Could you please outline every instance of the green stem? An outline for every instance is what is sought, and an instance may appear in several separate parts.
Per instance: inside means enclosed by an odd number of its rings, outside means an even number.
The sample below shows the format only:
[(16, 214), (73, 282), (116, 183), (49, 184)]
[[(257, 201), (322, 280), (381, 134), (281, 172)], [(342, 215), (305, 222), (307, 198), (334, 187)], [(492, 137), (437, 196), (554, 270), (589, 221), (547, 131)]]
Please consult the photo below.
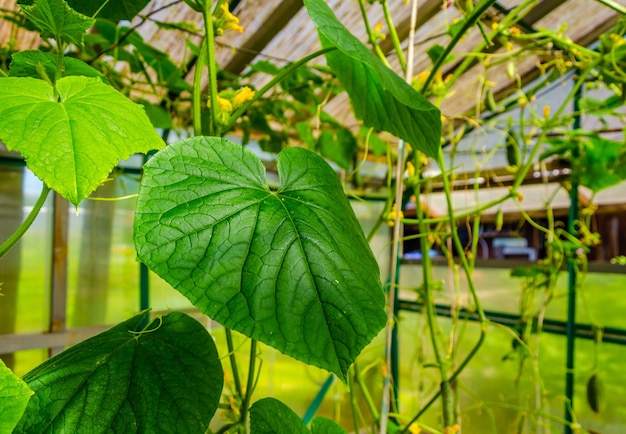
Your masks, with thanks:
[(103, 3), (92, 16), (94, 19), (98, 16), (104, 7), (108, 4), (110, 0), (105, 0)]
[(359, 368), (357, 364), (354, 365), (355, 373), (355, 377), (360, 388), (368, 408), (374, 420), (380, 420), (380, 415), (368, 389), (364, 381), (363, 377)]
[[(219, 109), (217, 101), (217, 66), (215, 60), (215, 45), (213, 23), (211, 9), (214, 1), (205, 1), (203, 14), (205, 31), (205, 38), (206, 62), (208, 67), (209, 79), (209, 95), (211, 120), (208, 132), (210, 136), (216, 135), (218, 131), (218, 113)], [(197, 67), (202, 65), (198, 63)]]
[(360, 0), (358, 1), (363, 21), (365, 26), (369, 41), (373, 48), (376, 54), (384, 63), (388, 65), (386, 57), (382, 51), (376, 40), (374, 33), (371, 27), (367, 13), (365, 2), (364, 0)]
[[(439, 58), (437, 62), (437, 69), (442, 66), (444, 61), (458, 42), (459, 42), (475, 21), (479, 19), (480, 15), (498, 0), (487, 0), (486, 2), (478, 5), (476, 7), (459, 32), (458, 32)], [(483, 51), (488, 44), (484, 41), (479, 44), (476, 47), (454, 71), (451, 79), (447, 81), (446, 94), (457, 80), (474, 62), (474, 55)], [(512, 25), (524, 16), (519, 14), (528, 6), (538, 1), (536, 0), (525, 0), (511, 11), (499, 24), (499, 28), (505, 28)], [(435, 68), (429, 76), (421, 92), (427, 91), (427, 86), (434, 76)], [(488, 34), (488, 39), (491, 40), (498, 34), (499, 30), (497, 29)], [(472, 20), (472, 24), (468, 23)]]
[(63, 74), (64, 62), (64, 53), (66, 45), (61, 39), (57, 39), (57, 48), (58, 48), (56, 60), (56, 65), (54, 81), (55, 87), (58, 80), (62, 78)]
[(242, 390), (241, 384), (235, 351), (234, 344), (233, 346), (232, 332), (230, 328), (225, 328), (225, 332), (229, 357), (230, 362), (232, 371), (235, 390), (238, 396), (244, 396)]
[(382, 5), (386, 23), (389, 29), (389, 33), (397, 56), (404, 75), (406, 74), (407, 68), (407, 64), (396, 29), (394, 24), (390, 13), (388, 4), (388, 0), (382, 0)]
[[(357, 375), (355, 370), (354, 374), (349, 376), (349, 384), (350, 400), (352, 412), (352, 420), (354, 427), (354, 432), (357, 433), (361, 432), (360, 427), (358, 420), (358, 402), (357, 397), (355, 392), (355, 388), (354, 377)], [(353, 365), (353, 369), (356, 369), (357, 361)]]
[[(448, 210), (448, 217), (453, 243), (458, 254), (461, 266), (467, 278), (468, 288), (474, 302), (481, 324), (481, 332), (477, 342), (457, 368), (448, 379), (449, 385), (452, 384), (477, 353), (484, 341), (486, 336), (486, 326), (488, 322), (476, 291), (472, 276), (472, 270), (468, 261), (463, 253), (464, 249), (458, 233), (458, 229), (456, 225), (457, 216), (454, 215), (451, 196), (451, 187), (448, 179), (445, 175), (442, 179)], [(451, 393), (451, 390), (443, 390), (444, 383), (442, 386), (421, 409), (417, 414), (404, 428), (400, 433), (407, 433), (410, 426), (420, 418), (425, 412), (438, 398), (443, 393)], [(444, 163), (444, 159), (443, 150), (439, 148), (438, 163), (443, 173)]]
[(241, 413), (240, 422), (244, 425), (246, 422), (247, 416), (252, 394), (254, 389), (255, 377), (255, 369), (257, 346), (257, 339), (251, 339), (249, 368), (245, 393), (242, 404), (241, 409)]
[(5, 242), (0, 245), (0, 258), (4, 256), (9, 251), (12, 246), (16, 244), (32, 224), (39, 213), (51, 189), (44, 183), (39, 197), (30, 213), (17, 229)]
[[(542, 129), (542, 130), (535, 143), (527, 161), (518, 171), (515, 179), (511, 188), (511, 193), (515, 193), (525, 179), (526, 175), (535, 163), (535, 158), (542, 144), (551, 130), (551, 126), (548, 120)], [(585, 78), (601, 59), (598, 58), (588, 66), (586, 70), (579, 76), (571, 92), (567, 96), (551, 119), (558, 119), (577, 91), (582, 87), (585, 82)]]
[[(508, 191), (510, 192), (501, 197), (493, 200), (471, 210), (461, 213), (455, 214), (453, 219), (457, 220), (472, 216), (492, 208), (509, 199), (516, 196), (512, 191)], [(449, 217), (447, 215), (442, 217), (428, 218), (424, 218), (423, 222), (427, 224), (436, 224), (449, 221)], [(417, 219), (410, 219), (406, 218), (401, 220), (403, 224), (419, 224), (421, 220)]]
[(455, 35), (438, 58), (433, 67), (422, 88), (422, 94), (426, 91), (434, 78), (437, 72), (444, 63), (445, 60), (450, 54), (454, 48), (466, 34), (468, 31), (476, 22), (485, 11), (494, 4), (498, 0), (485, 0), (476, 6), (473, 12), (468, 16), (460, 30)]
[[(430, 279), (432, 275), (432, 261), (428, 253), (431, 247), (428, 237), (420, 237), (420, 246), (422, 253), (422, 262), (423, 288), (425, 301), (427, 322), (430, 333), (431, 343), (439, 371), (441, 382), (440, 390), (443, 398), (442, 403), (444, 428), (452, 425), (453, 419), (453, 409), (450, 403), (450, 394), (451, 390), (446, 368), (446, 364), (437, 338), (439, 331), (433, 293), (430, 287)], [(416, 200), (420, 234), (427, 234), (429, 228), (424, 222), (424, 211), (421, 205), (421, 183), (417, 183), (415, 188)], [(417, 161), (413, 164), (419, 164)]]
[(206, 51), (203, 46), (207, 43), (206, 36), (202, 42), (195, 69), (194, 76), (194, 82), (192, 98), (193, 98), (193, 121), (194, 135), (198, 136), (202, 135), (202, 121), (201, 117), (202, 109), (202, 104), (201, 91), (202, 93), (201, 83), (203, 71), (203, 67), (206, 62)]
[(254, 95), (250, 100), (246, 101), (243, 105), (233, 112), (229, 119), (225, 130), (229, 130), (247, 109), (257, 100), (262, 97), (265, 93), (283, 80), (295, 70), (307, 63), (313, 59), (337, 49), (336, 47), (327, 47), (313, 53), (303, 58), (296, 62), (290, 64), (284, 68), (269, 82), (258, 91)]

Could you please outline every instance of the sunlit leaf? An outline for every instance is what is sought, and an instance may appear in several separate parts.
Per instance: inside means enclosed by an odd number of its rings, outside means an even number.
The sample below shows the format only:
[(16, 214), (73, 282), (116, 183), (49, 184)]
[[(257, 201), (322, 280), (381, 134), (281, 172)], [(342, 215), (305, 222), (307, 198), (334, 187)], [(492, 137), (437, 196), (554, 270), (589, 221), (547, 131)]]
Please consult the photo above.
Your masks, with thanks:
[(73, 76), (60, 79), (57, 83), (58, 100), (51, 85), (44, 81), (32, 78), (12, 77), (0, 79), (0, 138), (9, 150), (19, 151), (25, 158), (30, 169), (49, 186), (76, 205), (95, 190), (120, 160), (128, 158), (132, 153), (145, 152), (162, 147), (163, 142), (154, 129), (141, 106), (132, 102), (111, 87), (94, 78)]
[(156, 319), (144, 329), (141, 325), (146, 323), (149, 313), (145, 312), (71, 348), (44, 362), (23, 378), (35, 392), (16, 431), (20, 433), (146, 433), (169, 432), (204, 433), (218, 405), (223, 383), (223, 370), (213, 339), (199, 322), (184, 314), (176, 312)]
[(326, 54), (328, 64), (344, 86), (350, 98), (355, 115), (368, 126), (387, 131), (403, 139), (429, 156), (436, 157), (439, 147), (441, 131), (441, 118), (439, 110), (391, 70), (340, 23), (324, 0), (305, 0), (304, 3), (317, 28), (323, 46), (338, 48)]
[(37, 0), (29, 5), (22, 4), (21, 8), (24, 13), (41, 31), (42, 38), (52, 38), (56, 40), (61, 40), (81, 46), (83, 45), (83, 37), (86, 31), (94, 24), (95, 20), (77, 12), (70, 7), (65, 0)]
[(266, 343), (295, 358), (333, 372), (344, 380), (349, 367), (356, 357), (385, 324), (384, 298), (379, 279), (379, 269), (337, 176), (326, 162), (313, 152), (299, 148), (287, 148), (278, 155), (279, 189), (273, 192), (266, 184), (265, 170), (260, 160), (248, 150), (225, 139), (197, 137), (172, 144), (154, 156), (146, 165), (137, 205), (135, 225), (135, 240), (139, 259), (186, 296), (190, 301), (213, 319), (248, 336)]
[(0, 359), (0, 433), (11, 433), (22, 416), (30, 397), (33, 393), (24, 381), (17, 377), (10, 369), (5, 366), (4, 362)]

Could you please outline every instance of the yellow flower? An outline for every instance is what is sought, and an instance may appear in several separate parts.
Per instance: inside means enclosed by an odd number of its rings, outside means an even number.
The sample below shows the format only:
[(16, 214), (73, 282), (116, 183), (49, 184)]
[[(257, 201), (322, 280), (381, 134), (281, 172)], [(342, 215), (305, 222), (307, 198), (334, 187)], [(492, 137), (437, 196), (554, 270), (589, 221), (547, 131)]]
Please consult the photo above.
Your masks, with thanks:
[(400, 218), (401, 220), (404, 216), (403, 217), (403, 212), (397, 208), (397, 204), (393, 204), (390, 212), (388, 215), (387, 222), (386, 222), (388, 226), (394, 226), (396, 217)]
[(406, 167), (408, 175), (411, 177), (415, 175), (415, 168), (412, 162), (408, 161), (406, 164)]
[(515, 26), (510, 29), (510, 34), (515, 36), (519, 36), (521, 34), (521, 30), (517, 27), (516, 28)]
[(543, 114), (544, 118), (548, 118), (550, 115), (550, 105), (545, 105), (543, 109)]
[(427, 79), (430, 74), (430, 71), (426, 70), (421, 72), (420, 72), (417, 77), (417, 79), (418, 83), (423, 84), (425, 83)]
[(251, 90), (248, 86), (244, 86), (237, 92), (233, 99), (233, 107), (237, 108), (253, 98), (255, 94), (255, 91)]
[(454, 425), (446, 428), (444, 432), (446, 433), (444, 434), (452, 434), (456, 433), (460, 431), (460, 426), (457, 424)]
[(373, 29), (374, 37), (377, 40), (382, 40), (386, 39), (386, 35), (383, 33), (381, 33), (381, 32), (383, 25), (381, 22), (378, 22)]
[(412, 423), (409, 427), (409, 432), (412, 434), (419, 434), (423, 431), (422, 430), (417, 423)]
[(219, 96), (217, 97), (218, 107), (220, 111), (222, 111), (226, 112), (230, 112), (233, 110), (233, 106), (231, 102), (227, 99), (226, 99)]
[(239, 18), (235, 16), (230, 12), (229, 7), (227, 2), (220, 4), (220, 10), (217, 16), (213, 18), (215, 25), (215, 31), (218, 36), (223, 34), (227, 30), (233, 30), (242, 33), (244, 29), (239, 23)]

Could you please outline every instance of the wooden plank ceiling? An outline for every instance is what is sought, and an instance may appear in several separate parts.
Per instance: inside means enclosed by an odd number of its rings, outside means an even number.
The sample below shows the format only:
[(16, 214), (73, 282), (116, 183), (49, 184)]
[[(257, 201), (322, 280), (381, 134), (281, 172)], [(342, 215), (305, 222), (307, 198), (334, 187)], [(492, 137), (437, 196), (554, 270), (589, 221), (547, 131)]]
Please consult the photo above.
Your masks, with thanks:
[[(228, 32), (220, 38), (216, 54), (218, 63), (223, 70), (236, 74), (245, 71), (249, 64), (261, 59), (269, 59), (280, 65), (302, 58), (320, 48), (316, 33), (301, 0), (231, 0), (245, 32)], [(579, 43), (589, 44), (617, 21), (619, 14), (597, 0), (538, 0), (519, 26), (523, 31), (538, 28), (558, 29), (567, 22), (566, 36)], [(425, 49), (435, 43), (444, 45), (450, 40), (445, 30), (448, 24), (463, 15), (454, 2), (439, 0), (420, 0), (418, 26), (415, 38), (417, 48), (413, 69), (416, 73), (428, 70), (431, 64)], [(441, 102), (442, 113), (451, 118), (472, 112), (476, 103), (476, 93), (468, 90), (476, 89), (482, 80), (489, 80), (495, 83), (494, 94), (498, 97), (505, 96), (515, 80), (506, 75), (506, 64), (486, 69), (477, 61), (459, 80), (448, 97)], [(185, 45), (185, 38), (180, 33), (162, 30), (150, 20), (138, 18), (132, 23), (148, 42), (165, 51), (176, 61), (184, 64), (191, 54)], [(154, 11), (164, 9), (150, 17), (154, 20), (169, 22), (195, 21), (201, 29), (200, 14), (192, 10), (182, 1), (152, 0), (142, 13), (144, 16)], [(354, 0), (328, 0), (329, 5), (342, 23), (364, 42), (367, 38), (358, 2)], [(410, 2), (389, 0), (389, 10), (405, 49), (409, 30)], [(32, 33), (9, 34), (9, 24), (0, 22), (0, 42), (4, 44), (11, 38), (17, 38), (17, 49), (35, 46), (38, 41)], [(339, 96), (326, 107), (330, 114), (350, 125), (353, 121), (346, 96)], [(538, 76), (537, 58), (527, 57), (515, 65), (523, 83)], [(484, 40), (475, 28), (452, 52), (460, 59)], [(502, 0), (486, 14), (485, 24), (489, 26), (507, 11), (518, 6), (521, 0)], [(385, 23), (382, 7), (377, 1), (366, 6), (371, 24)], [(393, 69), (400, 73), (399, 63), (392, 49), (390, 37), (381, 42), (381, 47)], [(0, 0), (0, 8), (16, 9), (15, 0)], [(449, 64), (442, 75), (453, 74), (461, 59)], [(614, 0), (619, 6), (626, 6), (626, 0)], [(496, 45), (491, 51), (501, 51), (505, 49)], [(387, 32), (384, 26), (382, 32)]]

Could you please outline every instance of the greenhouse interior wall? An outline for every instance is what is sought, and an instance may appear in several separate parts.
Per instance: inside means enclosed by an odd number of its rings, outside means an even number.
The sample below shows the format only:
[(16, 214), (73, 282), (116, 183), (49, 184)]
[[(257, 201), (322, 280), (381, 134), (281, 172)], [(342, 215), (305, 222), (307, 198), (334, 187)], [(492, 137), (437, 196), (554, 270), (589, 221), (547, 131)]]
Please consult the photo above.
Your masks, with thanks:
[[(197, 419), (207, 433), (248, 434), (272, 419), (287, 433), (294, 416), (300, 433), (327, 434), (314, 426), (321, 415), (340, 424), (332, 433), (493, 434), (621, 434), (626, 432), (626, 321), (626, 141), (626, 6), (623, 0), (543, 0), (411, 1), (404, 1), (279, 0), (82, 2), (75, 0), (0, 1), (0, 273), (0, 374), (2, 387), (24, 387), (14, 396), (0, 396), (0, 434), (4, 434), (5, 403), (16, 397), (24, 408), (11, 409), (11, 432), (32, 423), (60, 433), (81, 425), (90, 434), (101, 412), (117, 413), (108, 400), (117, 385), (104, 374), (91, 383), (91, 373), (111, 370), (127, 392), (116, 403), (149, 407), (137, 419), (146, 433), (160, 423), (179, 433)], [(142, 343), (165, 328), (168, 334), (167, 380), (135, 371), (161, 374), (157, 353), (141, 353), (143, 364), (106, 365), (113, 351), (93, 347), (121, 323), (121, 342)], [(251, 174), (255, 207), (273, 209), (269, 225), (253, 212), (248, 221), (225, 210), (222, 229), (209, 212), (244, 204), (248, 187)], [(301, 182), (290, 209), (280, 188), (288, 177)], [(73, 109), (80, 108), (56, 134), (53, 110)], [(160, 398), (180, 393), (184, 400), (173, 399), (178, 421)], [(226, 184), (236, 192), (223, 202), (211, 196)], [(58, 168), (68, 162), (80, 168), (72, 178)], [(94, 185), (83, 197), (77, 192), (82, 177)], [(189, 330), (199, 330), (206, 346), (191, 340)], [(290, 235), (302, 249), (292, 262)], [(67, 90), (85, 88), (86, 103)], [(117, 10), (120, 4), (141, 5), (135, 12)], [(146, 192), (165, 179), (165, 193)], [(114, 415), (103, 422), (111, 432), (118, 422)], [(222, 325), (199, 310), (222, 314)], [(62, 147), (76, 138), (78, 153)], [(256, 406), (266, 398), (277, 398), (269, 407)], [(87, 375), (78, 387), (67, 380)], [(200, 254), (189, 261), (185, 248)]]
[[(138, 188), (140, 158), (123, 164), (106, 183), (76, 209), (65, 201), (49, 198), (30, 230), (9, 254), (1, 260), (0, 275), (4, 303), (0, 341), (4, 362), (20, 376), (64, 348), (93, 335), (149, 306), (154, 313), (178, 310), (189, 312), (207, 325), (219, 345), (226, 346), (221, 326), (201, 316), (186, 299), (150, 271), (148, 295), (141, 295), (140, 266), (135, 257), (132, 236), (134, 197)], [(491, 320), (484, 348), (470, 364), (460, 380), (464, 427), (469, 432), (496, 432), (519, 418), (519, 399), (540, 380), (549, 392), (545, 397), (558, 423), (564, 401), (565, 357), (565, 334), (567, 278), (560, 278), (555, 299), (547, 309), (540, 350), (541, 380), (532, 379), (532, 366), (521, 366), (516, 356), (521, 283), (510, 275), (513, 268), (530, 264), (526, 253), (502, 257), (493, 251), (477, 261), (474, 277), (486, 310)], [(589, 265), (589, 271), (581, 284), (578, 299), (575, 400), (577, 420), (601, 433), (621, 433), (626, 427), (626, 407), (610, 404), (626, 402), (626, 391), (622, 363), (626, 355), (626, 332), (623, 328), (623, 289), (626, 285), (626, 269), (600, 260)], [(400, 267), (398, 329), (399, 366), (398, 391), (404, 411), (414, 412), (435, 387), (427, 368), (417, 369), (416, 358), (428, 358), (424, 317), (419, 299), (421, 271), (410, 242), (405, 241), (406, 256)], [(297, 413), (305, 414), (328, 378), (327, 372), (297, 362), (268, 347), (263, 347), (264, 375), (256, 393), (286, 399)], [(42, 183), (17, 159), (4, 154), (0, 172), (1, 229), (8, 234), (18, 224), (37, 198)], [(450, 307), (465, 310), (460, 316), (471, 320), (457, 324), (444, 319), (441, 326), (448, 332), (456, 326), (468, 346), (478, 335), (479, 323), (471, 321), (473, 312), (463, 278), (458, 281), (448, 265), (434, 255), (434, 273), (439, 289), (437, 300), (442, 318), (451, 316)], [(326, 393), (317, 411), (323, 415), (350, 420), (346, 385), (335, 382), (331, 392)], [(371, 245), (384, 280), (389, 278), (390, 254), (390, 229), (384, 225), (372, 239)], [(587, 406), (586, 382), (599, 371), (604, 380), (604, 396), (610, 397), (600, 413)], [(385, 205), (381, 200), (351, 201), (355, 212), (367, 233)], [(365, 366), (381, 358), (383, 343), (380, 335), (359, 358)], [(55, 205), (64, 225), (61, 237), (54, 241)], [(620, 242), (611, 254), (625, 254), (626, 243)], [(425, 417), (436, 425), (437, 411), (435, 406)], [(594, 329), (604, 329), (602, 342), (594, 341)], [(34, 260), (45, 267), (29, 267)], [(608, 218), (623, 221), (623, 214)], [(461, 345), (459, 352), (469, 350)], [(121, 198), (111, 201), (96, 199)]]

